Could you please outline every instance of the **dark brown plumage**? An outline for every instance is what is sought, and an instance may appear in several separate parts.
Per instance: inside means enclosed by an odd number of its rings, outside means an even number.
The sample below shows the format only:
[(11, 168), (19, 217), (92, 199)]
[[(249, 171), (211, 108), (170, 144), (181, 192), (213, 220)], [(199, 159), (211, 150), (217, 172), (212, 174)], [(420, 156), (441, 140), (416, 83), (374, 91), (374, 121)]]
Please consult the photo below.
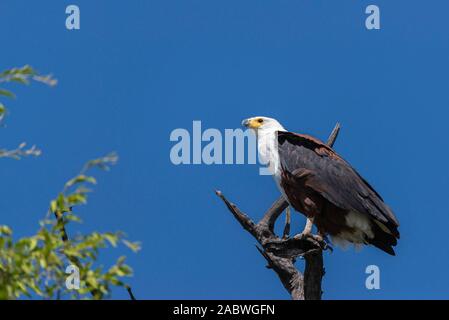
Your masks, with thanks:
[(278, 131), (278, 149), (281, 168), (281, 179), (280, 184), (291, 205), (298, 211), (313, 219), (320, 233), (331, 236), (335, 239), (339, 239), (358, 244), (371, 244), (392, 255), (396, 254), (392, 247), (396, 245), (400, 235), (398, 229), (399, 223), (397, 219), (378, 193), (342, 158), (331, 148), (315, 138), (305, 135)]

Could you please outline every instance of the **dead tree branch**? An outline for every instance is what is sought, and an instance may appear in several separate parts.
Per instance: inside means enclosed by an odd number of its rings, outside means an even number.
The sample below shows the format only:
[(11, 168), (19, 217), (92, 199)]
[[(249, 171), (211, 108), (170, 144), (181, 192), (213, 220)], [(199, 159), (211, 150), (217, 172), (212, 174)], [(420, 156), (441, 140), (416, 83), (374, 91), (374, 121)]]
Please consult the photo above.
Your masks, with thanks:
[[(286, 289), (294, 300), (320, 300), (322, 293), (321, 285), (324, 274), (323, 256), (322, 251), (327, 249), (313, 239), (296, 236), (289, 239), (288, 235), (290, 228), (290, 218), (287, 216), (283, 237), (277, 236), (274, 231), (274, 227), (277, 220), (284, 210), (288, 209), (288, 204), (282, 196), (271, 206), (260, 221), (256, 223), (223, 195), (221, 191), (216, 191), (216, 195), (221, 199), (242, 227), (254, 237), (260, 245), (256, 246), (257, 249), (266, 260), (268, 264), (267, 267), (273, 270), (278, 276), (285, 289)], [(340, 129), (340, 125), (338, 122), (327, 140), (327, 145), (332, 147), (337, 139)], [(304, 274), (299, 271), (295, 266), (295, 262), (298, 257), (304, 257), (305, 263)]]

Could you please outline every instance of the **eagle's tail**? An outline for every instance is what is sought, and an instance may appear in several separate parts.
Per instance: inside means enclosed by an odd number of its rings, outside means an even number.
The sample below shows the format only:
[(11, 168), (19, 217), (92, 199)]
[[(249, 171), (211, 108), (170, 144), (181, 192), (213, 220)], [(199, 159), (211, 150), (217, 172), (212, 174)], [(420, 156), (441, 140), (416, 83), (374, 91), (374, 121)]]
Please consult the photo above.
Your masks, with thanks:
[(397, 240), (399, 237), (399, 233), (396, 228), (392, 228), (395, 230), (389, 230), (393, 226), (389, 226), (388, 233), (385, 227), (383, 228), (377, 223), (372, 223), (372, 230), (374, 237), (366, 239), (369, 244), (371, 244), (387, 253), (394, 256), (395, 252), (393, 248), (397, 244)]

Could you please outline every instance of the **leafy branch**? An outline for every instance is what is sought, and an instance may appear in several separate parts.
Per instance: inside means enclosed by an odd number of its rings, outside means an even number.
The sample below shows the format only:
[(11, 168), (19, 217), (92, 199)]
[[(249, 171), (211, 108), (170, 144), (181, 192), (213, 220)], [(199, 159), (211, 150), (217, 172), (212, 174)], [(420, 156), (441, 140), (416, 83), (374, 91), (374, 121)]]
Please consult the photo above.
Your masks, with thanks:
[[(107, 268), (98, 264), (99, 255), (102, 249), (122, 245), (136, 253), (140, 248), (140, 243), (127, 240), (124, 232), (93, 232), (85, 235), (79, 234), (69, 238), (66, 228), (69, 223), (81, 223), (81, 219), (73, 212), (75, 207), (86, 204), (92, 187), (98, 182), (91, 172), (95, 168), (107, 170), (118, 162), (118, 157), (114, 152), (103, 157), (87, 162), (76, 176), (66, 182), (62, 190), (50, 204), (46, 217), (40, 221), (38, 231), (33, 235), (16, 240), (13, 236), (13, 230), (8, 226), (0, 225), (0, 299), (15, 299), (23, 297), (53, 299), (69, 298), (102, 299), (110, 296), (113, 286), (126, 288), (131, 299), (135, 299), (130, 286), (125, 283), (122, 278), (132, 276), (132, 268), (125, 263), (125, 256), (118, 258), (115, 264)], [(14, 68), (0, 73), (0, 85), (13, 82), (24, 84), (28, 84), (32, 81), (41, 82), (50, 86), (56, 85), (57, 81), (50, 75), (41, 75), (28, 65), (20, 68)], [(23, 143), (13, 150), (0, 149), (0, 158), (7, 158), (19, 159), (25, 156), (38, 156), (42, 153), (36, 146), (28, 147)], [(73, 290), (67, 283), (66, 266), (76, 266), (79, 272), (79, 289)], [(0, 87), (0, 97), (15, 98), (14, 94), (10, 91)], [(0, 125), (7, 112), (6, 108), (0, 101)], [(53, 213), (56, 219), (50, 218)]]
[[(29, 65), (22, 66), (24, 67), (10, 69), (0, 72), (0, 84), (11, 83), (16, 83), (28, 85), (32, 81), (43, 83), (52, 87), (57, 84), (57, 80), (52, 77), (52, 75), (41, 75)], [(13, 150), (0, 149), (0, 158), (9, 157), (7, 158), (19, 159), (28, 156), (39, 156), (42, 152), (34, 146), (28, 149), (25, 149), (26, 144), (22, 142), (19, 147)], [(0, 125), (2, 125), (7, 114), (8, 114), (8, 110), (4, 104), (0, 100)], [(16, 98), (15, 93), (0, 86), (0, 97), (11, 98)]]
[[(48, 75), (41, 75), (29, 65), (26, 65), (22, 67), (9, 69), (2, 72), (0, 72), (0, 84), (9, 83), (16, 83), (28, 85), (32, 81), (39, 82), (47, 85), (52, 87), (56, 85), (58, 81), (50, 74)], [(0, 87), (0, 97), (2, 96), (8, 98), (15, 98), (16, 96), (13, 92), (2, 87)], [(3, 121), (7, 113), (7, 109), (5, 105), (0, 102), (0, 124)]]
[(22, 157), (31, 156), (36, 156), (36, 157), (41, 155), (42, 151), (39, 149), (34, 145), (26, 150), (26, 144), (27, 143), (23, 142), (17, 148), (12, 150), (0, 149), (0, 158), (10, 158), (18, 160), (22, 158)]
[[(74, 213), (74, 207), (87, 203), (88, 195), (91, 191), (88, 187), (96, 184), (96, 179), (83, 169), (80, 174), (66, 182), (63, 190), (50, 204), (49, 213), (53, 213), (57, 219), (50, 219), (49, 215), (40, 222), (40, 227), (36, 234), (14, 241), (12, 229), (7, 226), (0, 226), (0, 299), (15, 299), (23, 296), (30, 297), (39, 296), (46, 299), (65, 298), (102, 299), (110, 296), (112, 287), (116, 286), (125, 288), (133, 296), (130, 287), (122, 279), (132, 275), (132, 268), (126, 264), (124, 256), (119, 257), (115, 263), (107, 269), (97, 263), (101, 249), (109, 247), (116, 247), (121, 244), (135, 252), (139, 251), (140, 243), (128, 241), (122, 232), (94, 232), (69, 238), (66, 231), (67, 224), (74, 222), (81, 222), (80, 218)], [(80, 281), (80, 287), (77, 291), (69, 289), (65, 284), (67, 276), (64, 269), (70, 265), (74, 265), (79, 269)], [(116, 163), (117, 157), (114, 153), (104, 157), (88, 162), (84, 168), (107, 168)]]
[[(32, 81), (40, 82), (46, 84), (50, 86), (55, 86), (58, 81), (50, 74), (46, 75), (42, 75), (38, 73), (35, 69), (28, 65), (22, 67), (9, 69), (2, 72), (0, 72), (0, 83), (11, 82), (15, 82), (23, 84), (28, 84)], [(7, 96), (14, 97), (14, 94), (5, 90)]]

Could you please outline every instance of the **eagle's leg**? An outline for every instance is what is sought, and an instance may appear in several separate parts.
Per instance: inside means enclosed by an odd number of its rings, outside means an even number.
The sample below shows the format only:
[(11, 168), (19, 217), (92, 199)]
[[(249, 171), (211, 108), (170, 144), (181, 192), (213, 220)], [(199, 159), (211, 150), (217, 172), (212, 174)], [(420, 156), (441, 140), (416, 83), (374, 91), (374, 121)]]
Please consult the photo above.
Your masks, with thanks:
[(318, 245), (324, 249), (330, 248), (325, 240), (325, 238), (321, 232), (319, 230), (317, 235), (312, 234), (313, 225), (314, 221), (314, 217), (307, 217), (307, 221), (304, 230), (299, 234), (294, 237), (294, 238), (298, 239), (302, 239), (307, 238), (314, 240)]
[(287, 239), (288, 238), (290, 233), (291, 217), (291, 213), (290, 206), (288, 206), (285, 211), (286, 215), (285, 224), (283, 234), (283, 239)]
[(307, 217), (307, 221), (304, 229), (302, 233), (300, 233), (304, 236), (310, 236), (312, 235), (312, 231), (314, 218), (312, 216), (311, 218)]

